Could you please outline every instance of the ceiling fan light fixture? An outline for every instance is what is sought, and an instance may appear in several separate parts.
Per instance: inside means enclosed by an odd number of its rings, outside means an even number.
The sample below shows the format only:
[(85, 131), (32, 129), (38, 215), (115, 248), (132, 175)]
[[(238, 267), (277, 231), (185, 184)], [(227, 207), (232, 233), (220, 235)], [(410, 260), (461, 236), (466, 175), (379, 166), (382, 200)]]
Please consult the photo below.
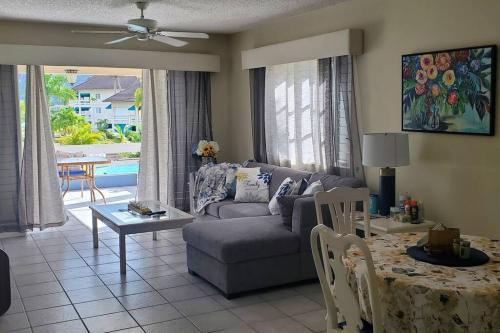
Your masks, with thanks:
[(205, 33), (197, 32), (169, 31), (158, 31), (157, 26), (157, 20), (149, 19), (144, 18), (144, 11), (150, 2), (144, 1), (139, 1), (135, 3), (140, 12), (140, 18), (130, 19), (127, 23), (127, 30), (123, 31), (91, 30), (85, 30), (71, 31), (77, 33), (113, 34), (127, 35), (124, 37), (112, 40), (105, 43), (107, 45), (111, 45), (124, 42), (134, 38), (140, 41), (144, 41), (153, 40), (170, 46), (179, 47), (185, 46), (189, 43), (187, 42), (176, 38), (208, 39), (209, 35)]
[(141, 41), (145, 41), (149, 40), (149, 34), (147, 33), (138, 33), (136, 34), (137, 40)]
[(157, 26), (157, 21), (152, 19), (139, 18), (137, 19), (132, 19), (128, 20), (127, 24), (132, 25), (139, 26), (147, 28), (149, 30), (155, 30)]
[(72, 85), (76, 83), (78, 71), (78, 69), (72, 68), (71, 68), (64, 69), (64, 70), (67, 82)]

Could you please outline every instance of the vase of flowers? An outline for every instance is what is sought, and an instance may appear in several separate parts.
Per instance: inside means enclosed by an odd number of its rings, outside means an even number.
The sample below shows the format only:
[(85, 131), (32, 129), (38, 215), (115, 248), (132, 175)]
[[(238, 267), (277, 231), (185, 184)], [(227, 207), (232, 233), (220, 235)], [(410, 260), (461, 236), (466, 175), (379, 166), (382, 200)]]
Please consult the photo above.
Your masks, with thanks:
[(216, 163), (216, 156), (220, 149), (218, 143), (215, 141), (212, 141), (202, 140), (198, 143), (196, 151), (196, 155), (201, 158), (202, 162), (202, 165), (205, 165), (209, 163)]

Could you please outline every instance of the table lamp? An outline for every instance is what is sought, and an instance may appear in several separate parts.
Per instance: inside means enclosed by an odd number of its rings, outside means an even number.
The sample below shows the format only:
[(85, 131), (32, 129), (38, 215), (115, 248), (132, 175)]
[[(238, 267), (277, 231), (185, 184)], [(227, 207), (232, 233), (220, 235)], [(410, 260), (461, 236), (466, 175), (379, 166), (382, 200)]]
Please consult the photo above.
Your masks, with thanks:
[(362, 164), (366, 166), (380, 167), (379, 192), (379, 211), (381, 215), (386, 216), (390, 214), (390, 207), (395, 206), (395, 171), (394, 167), (409, 165), (409, 143), (407, 134), (399, 133), (373, 133), (364, 135), (363, 141)]

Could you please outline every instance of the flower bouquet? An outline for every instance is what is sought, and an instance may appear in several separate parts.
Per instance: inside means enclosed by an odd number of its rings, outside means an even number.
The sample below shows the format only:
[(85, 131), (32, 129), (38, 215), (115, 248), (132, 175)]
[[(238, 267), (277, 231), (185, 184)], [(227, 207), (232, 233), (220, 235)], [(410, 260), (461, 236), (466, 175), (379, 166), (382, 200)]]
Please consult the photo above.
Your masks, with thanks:
[(216, 160), (215, 161), (216, 156), (220, 149), (218, 143), (215, 141), (200, 140), (198, 144), (196, 149), (195, 154), (202, 159), (202, 164), (206, 164), (210, 162), (215, 162)]

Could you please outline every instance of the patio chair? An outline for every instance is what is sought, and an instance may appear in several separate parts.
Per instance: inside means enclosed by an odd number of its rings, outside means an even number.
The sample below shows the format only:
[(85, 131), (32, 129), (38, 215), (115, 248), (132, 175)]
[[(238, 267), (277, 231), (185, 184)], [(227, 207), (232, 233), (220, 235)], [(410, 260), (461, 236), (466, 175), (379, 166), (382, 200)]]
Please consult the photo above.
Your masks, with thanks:
[[(83, 198), (84, 181), (88, 183), (88, 172), (83, 165), (78, 166), (73, 166), (67, 167), (61, 166), (60, 170), (58, 170), (58, 175), (61, 179), (61, 191), (65, 186), (66, 181), (66, 188), (63, 197), (68, 192), (70, 187), (71, 181), (80, 181), (80, 187), (81, 197)], [(56, 158), (59, 159), (75, 157), (83, 157), (85, 153), (74, 153), (56, 152)]]

